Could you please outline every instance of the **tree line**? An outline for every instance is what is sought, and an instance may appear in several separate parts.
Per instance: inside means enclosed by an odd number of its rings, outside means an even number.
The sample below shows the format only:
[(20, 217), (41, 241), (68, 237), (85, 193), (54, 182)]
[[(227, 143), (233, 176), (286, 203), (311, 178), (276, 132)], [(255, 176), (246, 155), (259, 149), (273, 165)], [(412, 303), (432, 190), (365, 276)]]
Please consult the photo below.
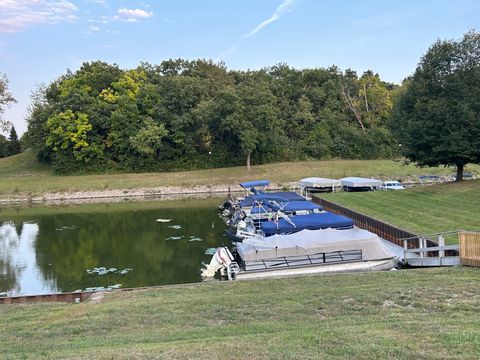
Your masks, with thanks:
[[(471, 29), (460, 40), (437, 40), (421, 59), (414, 74), (399, 86), (382, 81), (378, 74), (368, 71), (359, 76), (352, 70), (342, 71), (336, 67), (298, 70), (283, 64), (254, 71), (227, 70), (223, 63), (215, 63), (210, 60), (168, 60), (156, 65), (144, 63), (134, 69), (121, 69), (116, 65), (98, 61), (84, 63), (77, 72), (68, 71), (50, 84), (35, 91), (27, 123), (29, 128), (22, 139), (24, 145), (36, 149), (39, 160), (51, 164), (58, 173), (93, 172), (117, 169), (123, 171), (170, 171), (229, 166), (256, 163), (333, 158), (356, 159), (391, 158), (400, 154), (420, 166), (456, 166), (458, 180), (462, 179), (465, 165), (480, 162), (480, 34)], [(1, 118), (5, 106), (15, 101), (8, 91), (6, 76), (0, 74), (0, 122), (4, 132), (11, 125)], [(15, 129), (11, 127), (9, 140), (0, 134), (0, 157), (19, 151)]]
[(255, 71), (241, 71), (227, 70), (223, 63), (215, 63), (210, 60), (188, 60), (179, 59), (164, 61), (157, 65), (143, 63), (134, 69), (121, 69), (116, 65), (98, 61), (84, 63), (77, 72), (68, 71), (50, 84), (37, 90), (27, 121), (28, 129), (23, 142), (38, 151), (39, 159), (51, 164), (58, 173), (93, 172), (115, 169), (126, 171), (168, 171), (256, 164), (271, 162), (331, 158), (366, 159), (389, 158), (396, 154), (398, 147), (386, 125), (398, 87), (382, 81), (378, 74), (368, 71), (359, 76), (352, 70), (340, 71), (337, 67), (298, 70), (283, 64)]

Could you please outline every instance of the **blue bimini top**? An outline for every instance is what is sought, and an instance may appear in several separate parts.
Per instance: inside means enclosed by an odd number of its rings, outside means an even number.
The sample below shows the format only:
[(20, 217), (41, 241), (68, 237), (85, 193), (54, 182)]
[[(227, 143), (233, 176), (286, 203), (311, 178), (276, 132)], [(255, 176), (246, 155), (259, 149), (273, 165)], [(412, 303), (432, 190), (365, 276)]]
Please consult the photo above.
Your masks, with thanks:
[(290, 219), (295, 225), (295, 227), (284, 219), (279, 219), (278, 223), (274, 221), (266, 221), (261, 223), (261, 229), (266, 237), (275, 234), (292, 233), (306, 229), (312, 230), (328, 228), (349, 228), (353, 227), (353, 220), (344, 216), (334, 214), (329, 212), (324, 213), (319, 213), (295, 216), (291, 216)]
[(279, 206), (269, 203), (263, 203), (262, 206), (254, 205), (256, 206), (252, 207), (251, 213), (259, 214), (260, 213), (264, 213), (271, 210), (272, 211), (294, 212), (295, 211), (307, 211), (322, 210), (322, 207), (311, 202), (307, 201), (293, 201), (285, 203), (283, 201)]
[(257, 181), (253, 181), (243, 182), (239, 184), (241, 187), (245, 188), (260, 187), (267, 186), (271, 183), (270, 182), (269, 180), (255, 180)]
[(287, 198), (276, 195), (273, 193), (257, 193), (259, 194), (252, 195), (247, 197), (239, 202), (240, 207), (245, 207), (254, 205), (255, 203), (268, 204), (270, 200), (271, 201), (277, 201), (275, 202), (285, 203), (289, 201)]
[(276, 196), (281, 197), (287, 199), (287, 201), (306, 201), (306, 198), (302, 196), (295, 192), (270, 192), (266, 193), (261, 193), (264, 194), (272, 196)]

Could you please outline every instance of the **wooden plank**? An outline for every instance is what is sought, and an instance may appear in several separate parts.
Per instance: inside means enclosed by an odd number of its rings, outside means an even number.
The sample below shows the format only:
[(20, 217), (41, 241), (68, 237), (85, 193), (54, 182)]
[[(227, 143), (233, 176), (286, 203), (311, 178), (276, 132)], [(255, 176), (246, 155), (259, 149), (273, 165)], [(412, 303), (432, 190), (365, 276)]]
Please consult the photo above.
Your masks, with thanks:
[(463, 231), (459, 233), (459, 242), (460, 264), (464, 265), (476, 267), (480, 267), (480, 232), (471, 232)]

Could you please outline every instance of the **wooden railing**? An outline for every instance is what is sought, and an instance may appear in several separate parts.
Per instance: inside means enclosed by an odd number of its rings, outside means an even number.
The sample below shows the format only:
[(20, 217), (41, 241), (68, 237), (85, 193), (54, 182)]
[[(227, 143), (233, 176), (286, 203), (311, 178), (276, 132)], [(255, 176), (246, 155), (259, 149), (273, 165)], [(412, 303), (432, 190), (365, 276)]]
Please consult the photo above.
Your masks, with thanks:
[[(370, 231), (376, 234), (380, 237), (397, 245), (403, 247), (405, 239), (417, 239), (422, 237), (418, 235), (395, 226), (374, 218), (345, 207), (330, 201), (314, 196), (313, 195), (312, 201), (320, 205), (325, 210), (351, 218), (357, 227)], [(437, 243), (429, 239), (425, 239), (425, 247), (438, 246)], [(417, 247), (416, 244), (408, 242), (408, 248)]]
[(459, 241), (460, 263), (463, 265), (473, 266), (476, 267), (480, 267), (480, 232), (474, 232), (460, 231), (459, 234)]

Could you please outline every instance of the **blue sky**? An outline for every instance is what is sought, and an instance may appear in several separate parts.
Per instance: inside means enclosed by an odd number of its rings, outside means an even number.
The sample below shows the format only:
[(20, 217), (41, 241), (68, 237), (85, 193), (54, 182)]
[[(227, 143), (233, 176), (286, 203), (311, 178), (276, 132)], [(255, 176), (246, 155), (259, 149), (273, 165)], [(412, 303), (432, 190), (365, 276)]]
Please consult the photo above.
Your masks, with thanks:
[(157, 63), (170, 58), (223, 60), (230, 69), (257, 69), (283, 62), (297, 68), (338, 66), (342, 69), (351, 68), (360, 73), (368, 69), (378, 72), (384, 80), (397, 83), (414, 71), (419, 59), (436, 39), (457, 38), (470, 29), (480, 30), (480, 2), (476, 0), (391, 0), (387, 1), (363, 0), (326, 1), (322, 0), (182, 0), (168, 1), (156, 0), (0, 0), (0, 72), (5, 73), (10, 81), (10, 90), (18, 101), (4, 114), (6, 119), (13, 121), (19, 133), (23, 133), (26, 127), (24, 119), (30, 100), (31, 91), (42, 83), (48, 83), (69, 69), (76, 70), (83, 61), (102, 60), (128, 68), (135, 67), (142, 61)]

